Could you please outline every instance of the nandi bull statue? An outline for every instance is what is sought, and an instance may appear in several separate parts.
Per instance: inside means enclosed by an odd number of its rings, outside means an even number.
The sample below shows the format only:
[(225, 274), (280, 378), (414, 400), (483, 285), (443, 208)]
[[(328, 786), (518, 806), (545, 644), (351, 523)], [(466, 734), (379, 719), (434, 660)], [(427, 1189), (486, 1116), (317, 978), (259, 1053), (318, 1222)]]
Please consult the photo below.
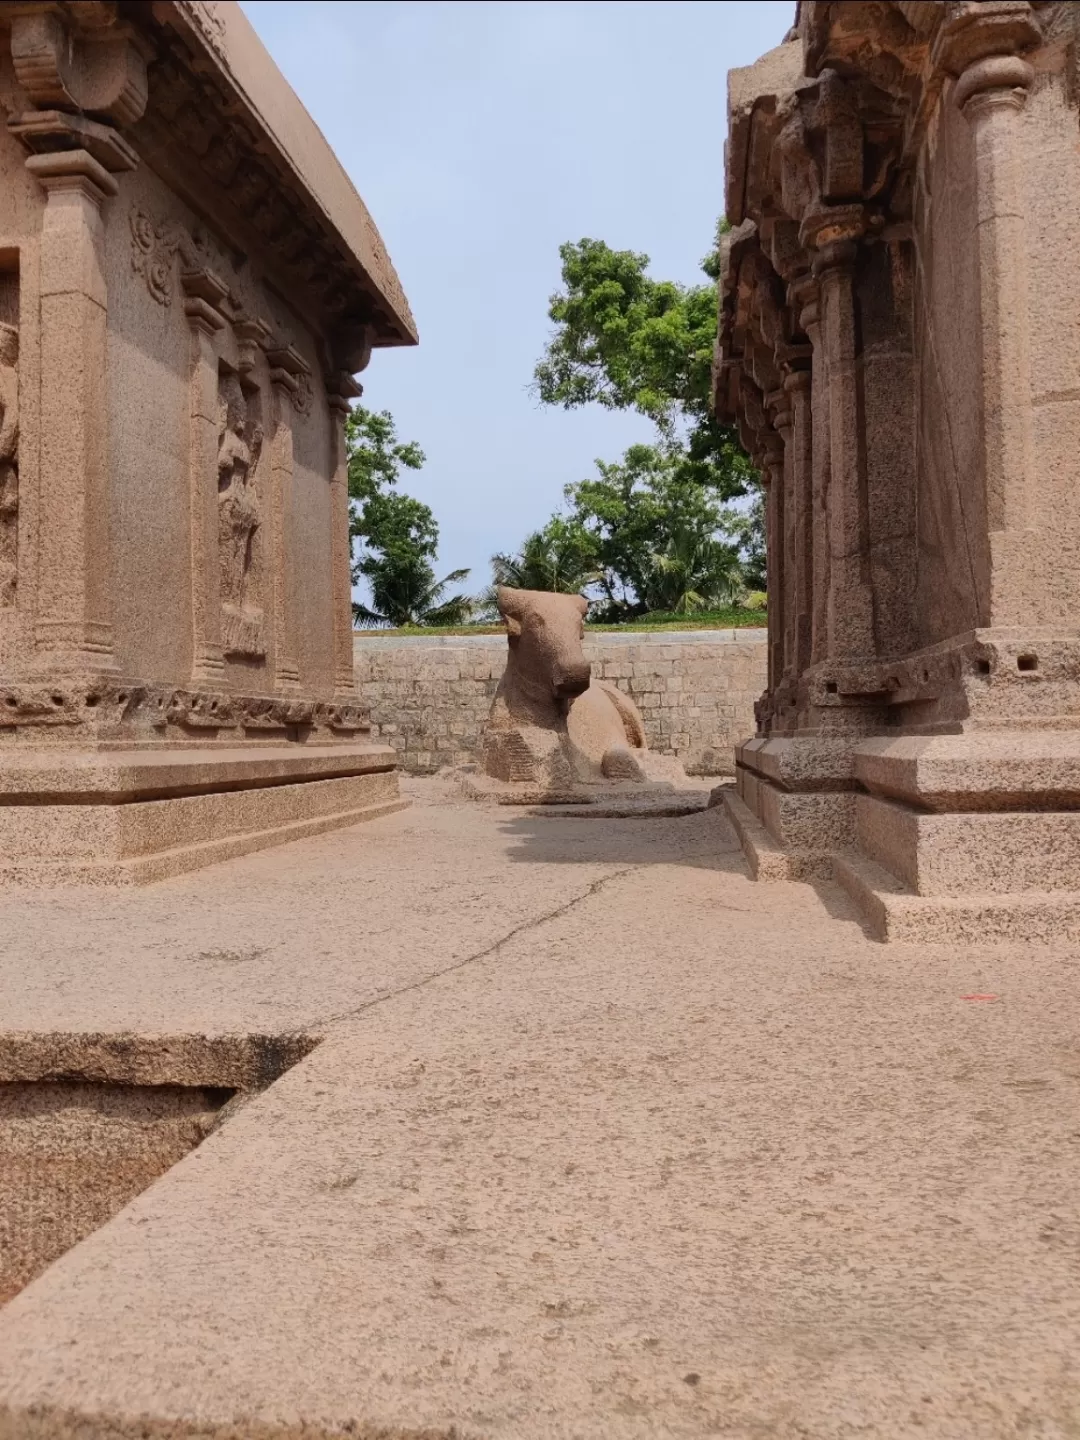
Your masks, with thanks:
[(497, 604), (508, 631), (508, 662), (492, 704), (482, 743), (482, 767), (487, 776), (507, 787), (499, 798), (512, 799), (516, 793), (526, 800), (591, 800), (617, 789), (622, 792), (658, 781), (666, 792), (689, 783), (677, 760), (648, 752), (642, 717), (633, 701), (613, 685), (593, 678), (582, 646), (587, 601), (581, 596), (498, 587)]

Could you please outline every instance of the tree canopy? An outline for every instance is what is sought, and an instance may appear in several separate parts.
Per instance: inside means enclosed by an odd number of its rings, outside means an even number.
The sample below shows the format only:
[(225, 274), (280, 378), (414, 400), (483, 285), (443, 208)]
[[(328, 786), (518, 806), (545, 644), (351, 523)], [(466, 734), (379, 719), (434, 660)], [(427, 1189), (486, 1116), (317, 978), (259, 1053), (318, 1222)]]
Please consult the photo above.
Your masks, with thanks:
[[(651, 278), (647, 254), (614, 250), (601, 240), (585, 239), (560, 246), (562, 289), (550, 298), (549, 315), (555, 328), (534, 373), (533, 389), (542, 403), (571, 410), (589, 404), (642, 414), (656, 425), (656, 444), (631, 446), (618, 463), (597, 461), (598, 476), (566, 486), (567, 509), (528, 539), (512, 565), (525, 568), (530, 557), (568, 551), (576, 555), (578, 579), (600, 586), (604, 616), (612, 619), (653, 610), (681, 613), (732, 602), (745, 590), (763, 586), (763, 521), (757, 476), (732, 427), (717, 423), (710, 409), (711, 367), (718, 325), (715, 252), (701, 263), (711, 283), (687, 286)], [(496, 556), (492, 564), (507, 573), (507, 556)], [(750, 495), (751, 506), (734, 507), (729, 502)]]
[(572, 409), (595, 402), (609, 409), (637, 411), (657, 425), (660, 443), (687, 482), (710, 486), (723, 501), (746, 495), (756, 476), (731, 426), (717, 423), (710, 410), (711, 368), (718, 326), (715, 253), (701, 263), (711, 283), (691, 286), (653, 279), (648, 273), (649, 257), (641, 252), (614, 250), (601, 240), (586, 239), (560, 246), (562, 289), (550, 298), (548, 313), (555, 329), (534, 372), (534, 391), (543, 404)]
[(438, 548), (438, 526), (431, 508), (395, 488), (402, 469), (420, 470), (426, 458), (416, 443), (398, 441), (395, 424), (389, 411), (373, 412), (357, 404), (345, 420), (350, 504), (350, 542), (353, 548), (352, 582), (368, 581), (372, 604), (353, 603), (354, 619), (364, 625), (416, 626), (464, 623), (471, 613), (472, 601), (462, 593), (447, 595), (448, 590), (468, 577), (468, 569), (454, 571), (437, 581), (433, 564)]

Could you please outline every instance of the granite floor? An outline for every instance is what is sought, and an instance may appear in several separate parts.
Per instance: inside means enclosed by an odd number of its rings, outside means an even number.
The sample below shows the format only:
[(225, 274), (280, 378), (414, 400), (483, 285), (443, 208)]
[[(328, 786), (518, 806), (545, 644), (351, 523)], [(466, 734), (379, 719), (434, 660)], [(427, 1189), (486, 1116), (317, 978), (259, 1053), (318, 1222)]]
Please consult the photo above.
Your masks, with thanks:
[(144, 1065), (143, 1083), (226, 1084), (209, 1072), (251, 1037), (308, 1052), (104, 1226), (63, 1256), (0, 1311), (0, 1436), (5, 1440), (364, 1437), (368, 1440), (638, 1440), (647, 1437), (1074, 1437), (1080, 1435), (1080, 1037), (1080, 965), (1072, 949), (989, 946), (947, 950), (873, 943), (836, 888), (752, 883), (721, 811), (652, 821), (554, 819), (468, 804), (439, 781), (410, 781), (411, 810), (132, 892), (9, 892), (0, 898), (0, 1079), (51, 1074), (81, 1052)]

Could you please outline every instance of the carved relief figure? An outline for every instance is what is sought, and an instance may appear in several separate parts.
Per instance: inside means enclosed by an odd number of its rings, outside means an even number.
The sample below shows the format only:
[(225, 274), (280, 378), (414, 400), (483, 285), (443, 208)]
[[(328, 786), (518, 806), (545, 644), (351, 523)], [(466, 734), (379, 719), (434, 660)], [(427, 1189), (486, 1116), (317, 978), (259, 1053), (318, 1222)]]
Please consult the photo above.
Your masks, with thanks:
[(225, 371), (219, 380), (218, 526), (224, 650), (228, 654), (259, 656), (264, 655), (263, 616), (257, 601), (254, 561), (256, 535), (260, 522), (257, 470), (264, 436), (259, 420), (257, 392), (243, 389), (238, 375)]
[(18, 448), (19, 426), (18, 401), (18, 330), (13, 326), (0, 322), (0, 606), (14, 605), (17, 577), (18, 483)]

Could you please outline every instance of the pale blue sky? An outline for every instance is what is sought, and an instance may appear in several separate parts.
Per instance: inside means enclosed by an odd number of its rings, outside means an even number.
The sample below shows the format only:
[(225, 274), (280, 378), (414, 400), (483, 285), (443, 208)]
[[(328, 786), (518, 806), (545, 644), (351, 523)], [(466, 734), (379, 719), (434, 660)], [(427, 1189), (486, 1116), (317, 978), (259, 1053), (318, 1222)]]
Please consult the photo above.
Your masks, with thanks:
[(393, 411), (401, 438), (419, 441), (428, 463), (402, 486), (432, 507), (441, 527), (439, 570), (472, 566), (468, 590), (488, 583), (490, 554), (513, 549), (558, 506), (564, 484), (592, 474), (594, 458), (617, 459), (627, 445), (652, 434), (647, 421), (594, 408), (571, 413), (540, 409), (526, 390), (550, 329), (546, 301), (559, 282), (558, 245), (587, 236), (650, 255), (654, 275), (694, 284), (723, 205), (726, 72), (780, 43), (795, 14), (792, 0), (687, 0), (516, 0), (473, 3), (361, 0), (245, 0), (244, 11), (340, 158), (373, 214), (411, 303), (421, 336), (419, 348), (376, 352), (364, 377), (365, 404)]

